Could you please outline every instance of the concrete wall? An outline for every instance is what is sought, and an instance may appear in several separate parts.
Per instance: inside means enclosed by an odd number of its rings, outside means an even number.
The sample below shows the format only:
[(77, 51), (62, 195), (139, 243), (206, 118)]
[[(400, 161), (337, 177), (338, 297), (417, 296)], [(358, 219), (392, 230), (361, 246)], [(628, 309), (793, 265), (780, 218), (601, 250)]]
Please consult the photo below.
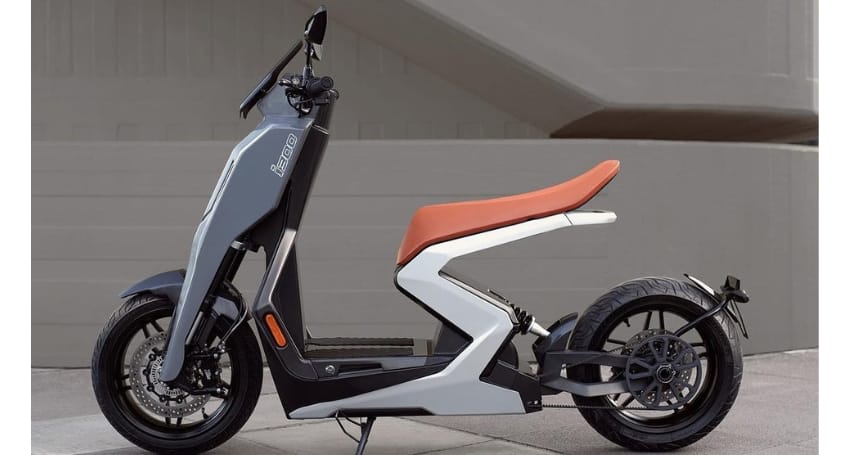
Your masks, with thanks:
[(816, 2), (812, 0), (776, 1), (772, 0), (723, 1), (679, 0), (602, 0), (591, 2), (579, 0), (541, 0), (525, 3), (508, 0), (413, 0), (412, 2), (464, 27), (539, 69), (576, 86), (607, 103), (618, 105), (673, 106), (679, 105), (720, 109), (761, 107), (775, 109), (817, 111), (817, 98), (812, 96), (817, 84), (817, 29)]
[[(460, 261), (459, 269), (492, 285), (545, 321), (585, 308), (606, 289), (632, 277), (692, 273), (718, 286), (727, 272), (740, 276), (753, 301), (743, 308), (753, 338), (744, 345), (748, 353), (817, 346), (817, 149), (795, 146), (648, 141), (556, 140), (492, 141), (332, 141), (298, 240), (302, 264), (307, 322), (316, 335), (431, 336), (434, 327), (429, 315), (396, 291), (391, 283), (395, 253), (410, 215), (420, 204), (503, 195), (558, 183), (607, 158), (622, 159), (622, 174), (587, 206), (617, 211), (619, 222), (608, 226), (571, 228), (495, 249)], [(195, 227), (232, 142), (105, 142), (91, 143), (33, 142), (32, 201), (32, 361), (34, 366), (87, 366), (97, 331), (119, 302), (117, 293), (133, 282), (156, 272), (184, 266)], [(259, 258), (249, 259), (236, 282), (251, 300), (262, 271)]]
[[(247, 121), (241, 121), (237, 114), (239, 103), (301, 33), (312, 8), (292, 0), (157, 0), (135, 1), (107, 0), (35, 0), (32, 4), (32, 138), (36, 140), (238, 140), (254, 127), (258, 117), (255, 111)], [(344, 100), (335, 113), (334, 132), (337, 139), (467, 138), (518, 138), (545, 137), (546, 133), (526, 121), (449, 82), (420, 65), (336, 21), (332, 12), (325, 44), (326, 58), (315, 65), (319, 74), (332, 74)], [(304, 62), (299, 58), (288, 70), (299, 71)]]
[[(450, 80), (557, 137), (637, 138), (738, 141), (797, 141), (817, 138), (817, 2), (813, 0), (780, 1), (776, 0), (722, 1), (682, 0), (539, 0), (531, 2), (508, 0), (409, 0), (404, 2), (381, 0), (303, 0), (314, 6), (324, 2), (333, 16), (361, 34), (382, 43)], [(505, 93), (520, 93), (526, 103), (518, 103)]]
[(330, 20), (324, 58), (317, 71), (333, 75), (344, 97), (335, 119), (336, 139), (595, 137), (738, 141), (803, 141), (818, 137), (817, 4), (814, 0), (705, 1), (701, 0), (607, 0), (603, 1), (423, 0), (396, 1), (380, 0), (145, 0), (35, 0), (32, 4), (33, 139), (40, 140), (237, 140), (251, 128), (235, 115), (239, 102), (301, 31), (306, 17), (317, 4), (327, 3)]

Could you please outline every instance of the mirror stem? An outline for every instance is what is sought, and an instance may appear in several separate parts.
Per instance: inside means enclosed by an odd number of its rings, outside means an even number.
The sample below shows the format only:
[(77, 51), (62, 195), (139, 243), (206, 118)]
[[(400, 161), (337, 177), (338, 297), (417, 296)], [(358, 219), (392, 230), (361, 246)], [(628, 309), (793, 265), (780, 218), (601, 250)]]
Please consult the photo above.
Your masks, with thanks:
[(306, 62), (302, 72), (302, 80), (306, 81), (313, 77), (312, 64), (312, 60), (313, 44), (306, 40)]

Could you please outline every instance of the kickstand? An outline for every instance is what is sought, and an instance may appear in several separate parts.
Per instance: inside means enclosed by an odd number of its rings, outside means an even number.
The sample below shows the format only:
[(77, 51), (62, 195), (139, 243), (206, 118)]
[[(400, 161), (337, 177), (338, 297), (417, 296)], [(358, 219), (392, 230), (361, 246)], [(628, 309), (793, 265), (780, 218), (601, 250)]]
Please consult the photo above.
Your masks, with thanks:
[[(376, 417), (372, 416), (368, 417), (365, 423), (362, 422), (362, 417), (359, 423), (346, 416), (341, 416), (338, 411), (334, 416), (334, 417), (339, 427), (343, 433), (358, 444), (355, 455), (363, 455), (371, 430), (376, 419)], [(360, 429), (361, 434), (359, 439), (355, 437), (347, 431), (340, 420), (341, 417), (353, 424), (357, 425)]]
[(369, 416), (365, 424), (360, 424), (361, 432), (361, 436), (359, 440), (355, 455), (363, 455), (371, 430), (376, 419), (374, 416)]

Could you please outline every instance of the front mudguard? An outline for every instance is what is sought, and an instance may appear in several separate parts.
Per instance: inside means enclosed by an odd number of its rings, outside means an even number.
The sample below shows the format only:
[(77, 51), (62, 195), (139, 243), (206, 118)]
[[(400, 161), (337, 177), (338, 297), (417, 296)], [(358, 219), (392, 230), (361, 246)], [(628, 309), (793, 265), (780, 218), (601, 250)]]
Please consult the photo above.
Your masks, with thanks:
[[(167, 297), (176, 307), (185, 279), (185, 269), (178, 269), (153, 275), (133, 285), (121, 293), (120, 297), (125, 299), (139, 294), (147, 293)], [(234, 286), (222, 286), (229, 291), (220, 292), (212, 306), (212, 310), (219, 316), (224, 316), (233, 321), (238, 320), (240, 306), (244, 307), (245, 303)]]

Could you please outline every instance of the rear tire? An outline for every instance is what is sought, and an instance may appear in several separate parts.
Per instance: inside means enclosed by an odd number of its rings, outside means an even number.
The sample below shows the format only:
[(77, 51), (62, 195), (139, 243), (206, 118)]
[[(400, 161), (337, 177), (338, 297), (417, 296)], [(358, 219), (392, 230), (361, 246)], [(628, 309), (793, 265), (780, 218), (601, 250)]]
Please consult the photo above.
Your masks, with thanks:
[[(579, 409), (582, 416), (598, 433), (615, 443), (632, 450), (641, 451), (670, 451), (690, 445), (705, 436), (721, 422), (732, 406), (737, 396), (743, 372), (742, 355), (736, 329), (724, 311), (715, 317), (706, 319), (694, 329), (704, 341), (707, 361), (711, 370), (705, 379), (707, 385), (695, 399), (670, 416), (645, 418), (636, 413), (614, 409), (618, 398), (573, 396), (575, 403), (580, 406), (602, 407), (603, 409)], [(690, 322), (717, 303), (688, 283), (668, 278), (642, 278), (621, 284), (598, 299), (587, 309), (578, 322), (570, 342), (570, 348), (574, 350), (605, 350), (606, 340), (622, 321), (639, 314), (661, 310), (673, 313)], [(601, 379), (602, 368), (598, 366), (584, 365), (567, 370), (568, 377), (583, 382), (595, 382)]]
[[(112, 426), (129, 441), (142, 448), (156, 453), (171, 454), (197, 453), (209, 450), (225, 442), (238, 432), (250, 416), (258, 400), (262, 384), (262, 366), (259, 348), (255, 337), (248, 324), (242, 324), (227, 341), (227, 354), (232, 371), (229, 379), (231, 387), (219, 408), (197, 422), (174, 426), (174, 419), (159, 421), (138, 404), (129, 390), (125, 358), (129, 344), (138, 336), (139, 327), (144, 327), (146, 337), (151, 330), (147, 323), (170, 317), (174, 308), (169, 299), (152, 295), (139, 295), (130, 299), (114, 312), (102, 330), (95, 346), (92, 362), (92, 383), (99, 407)], [(221, 333), (228, 328), (230, 321), (219, 320), (215, 330)], [(195, 413), (204, 413), (203, 408)]]

